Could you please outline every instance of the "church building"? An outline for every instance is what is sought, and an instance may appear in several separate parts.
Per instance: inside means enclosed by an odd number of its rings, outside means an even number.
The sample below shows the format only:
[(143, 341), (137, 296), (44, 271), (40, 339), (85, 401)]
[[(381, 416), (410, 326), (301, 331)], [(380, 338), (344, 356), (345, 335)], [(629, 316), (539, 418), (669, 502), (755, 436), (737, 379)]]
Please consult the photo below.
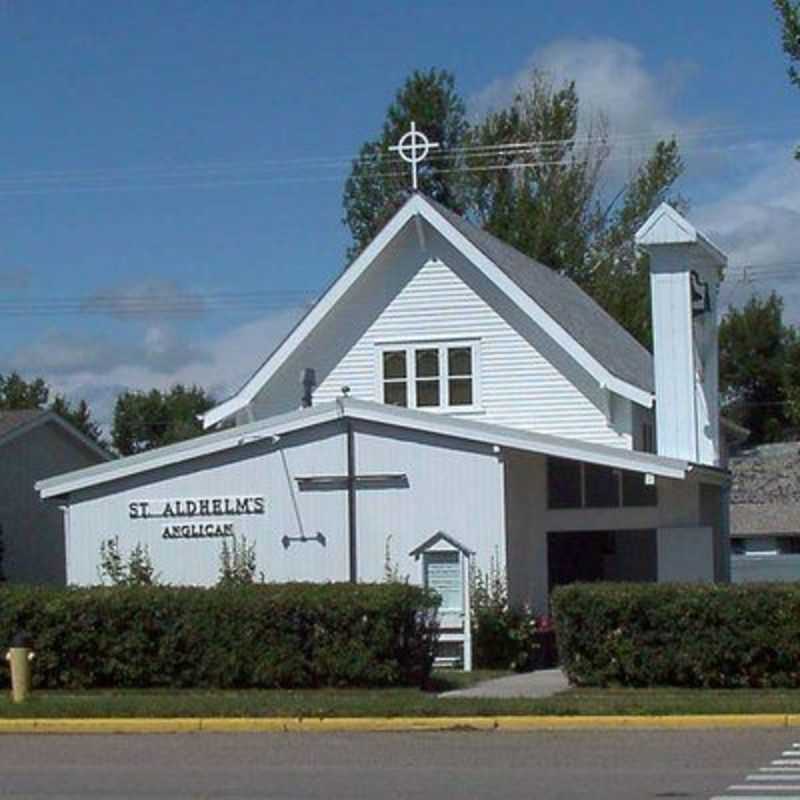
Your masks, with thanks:
[(458, 611), (466, 565), (505, 572), (512, 601), (546, 613), (552, 587), (577, 580), (726, 581), (729, 577), (727, 485), (718, 400), (717, 297), (725, 255), (670, 206), (661, 205), (637, 234), (637, 244), (650, 254), (654, 355), (647, 351), (573, 282), (531, 259), (422, 194), (416, 191), (237, 393), (205, 414), (206, 436), (55, 477), (36, 484), (42, 499), (63, 506), (68, 583), (97, 584), (100, 543), (117, 536), (123, 553), (137, 544), (146, 545), (162, 581), (175, 584), (211, 584), (217, 581), (221, 543), (245, 536), (255, 549), (258, 570), (270, 581), (381, 581), (387, 573), (437, 586), (447, 609)]

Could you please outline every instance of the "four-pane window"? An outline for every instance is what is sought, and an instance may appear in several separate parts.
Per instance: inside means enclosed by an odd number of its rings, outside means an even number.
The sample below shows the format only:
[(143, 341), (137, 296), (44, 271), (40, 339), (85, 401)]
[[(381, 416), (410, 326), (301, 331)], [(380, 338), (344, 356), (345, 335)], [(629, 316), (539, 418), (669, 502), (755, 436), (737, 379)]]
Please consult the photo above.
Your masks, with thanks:
[(476, 404), (475, 370), (475, 346), (468, 344), (457, 345), (423, 345), (415, 347), (386, 348), (381, 352), (382, 384), (383, 402), (391, 405), (420, 408), (470, 408)]

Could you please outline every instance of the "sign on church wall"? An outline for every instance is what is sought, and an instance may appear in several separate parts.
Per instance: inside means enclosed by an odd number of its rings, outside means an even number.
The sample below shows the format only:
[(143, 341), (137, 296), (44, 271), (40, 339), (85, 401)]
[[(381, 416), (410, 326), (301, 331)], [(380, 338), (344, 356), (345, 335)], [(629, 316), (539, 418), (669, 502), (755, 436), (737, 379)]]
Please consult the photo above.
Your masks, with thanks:
[(136, 500), (128, 502), (128, 518), (139, 521), (158, 519), (169, 521), (162, 526), (162, 539), (187, 539), (232, 537), (236, 535), (235, 522), (218, 519), (222, 517), (242, 517), (265, 514), (266, 502), (264, 496), (252, 495), (236, 496), (192, 498), (172, 498), (156, 500)]

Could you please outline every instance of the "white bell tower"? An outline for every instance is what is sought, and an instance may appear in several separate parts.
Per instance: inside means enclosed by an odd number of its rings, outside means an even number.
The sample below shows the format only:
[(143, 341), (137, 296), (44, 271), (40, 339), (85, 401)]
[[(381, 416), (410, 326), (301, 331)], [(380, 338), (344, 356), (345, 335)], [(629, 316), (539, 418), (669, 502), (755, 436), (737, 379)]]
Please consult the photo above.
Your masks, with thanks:
[(656, 433), (658, 454), (709, 465), (720, 465), (718, 338), (718, 297), (722, 271), (727, 263), (727, 256), (668, 204), (662, 203), (636, 234), (636, 243), (649, 253), (656, 396)]

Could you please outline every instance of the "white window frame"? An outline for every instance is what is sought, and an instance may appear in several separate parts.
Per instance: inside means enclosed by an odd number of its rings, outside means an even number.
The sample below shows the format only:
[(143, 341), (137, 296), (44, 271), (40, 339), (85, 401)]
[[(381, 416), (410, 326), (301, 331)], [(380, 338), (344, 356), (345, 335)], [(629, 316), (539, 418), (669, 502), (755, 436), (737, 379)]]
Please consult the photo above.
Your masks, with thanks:
[[(407, 408), (443, 413), (483, 413), (480, 375), (481, 369), (480, 340), (452, 339), (454, 340), (405, 340), (396, 342), (384, 341), (376, 345), (374, 398), (380, 403), (384, 403), (383, 355), (387, 352), (405, 351), (406, 361)], [(449, 373), (448, 350), (454, 348), (469, 348), (471, 352), (472, 378), (472, 405), (449, 405)], [(419, 350), (434, 350), (439, 351), (439, 375), (440, 403), (436, 406), (417, 406), (416, 389), (417, 385), (416, 362), (415, 353)], [(453, 376), (454, 379), (465, 376)]]

